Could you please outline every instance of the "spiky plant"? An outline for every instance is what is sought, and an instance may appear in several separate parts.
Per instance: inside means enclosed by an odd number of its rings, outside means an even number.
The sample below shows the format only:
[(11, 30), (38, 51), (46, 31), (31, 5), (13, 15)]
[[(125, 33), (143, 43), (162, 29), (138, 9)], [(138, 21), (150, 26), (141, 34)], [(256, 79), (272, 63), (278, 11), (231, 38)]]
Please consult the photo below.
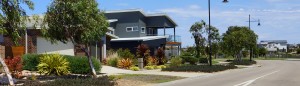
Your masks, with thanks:
[(118, 66), (119, 68), (123, 68), (127, 69), (131, 67), (132, 65), (132, 60), (128, 58), (126, 59), (122, 59), (118, 61)]
[(69, 68), (69, 62), (62, 56), (58, 54), (46, 54), (41, 57), (40, 62), (37, 67), (38, 67), (38, 72), (42, 74), (49, 75), (53, 74), (56, 75), (60, 76), (61, 75), (66, 75), (70, 73)]

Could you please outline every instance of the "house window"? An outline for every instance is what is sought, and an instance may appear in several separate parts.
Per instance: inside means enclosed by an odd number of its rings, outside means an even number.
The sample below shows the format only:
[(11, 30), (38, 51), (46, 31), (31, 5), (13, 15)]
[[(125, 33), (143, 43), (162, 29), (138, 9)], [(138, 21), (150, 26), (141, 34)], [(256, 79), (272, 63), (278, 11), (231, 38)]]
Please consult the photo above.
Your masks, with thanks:
[(145, 33), (145, 27), (141, 27), (141, 33)]
[(126, 27), (126, 31), (129, 32), (138, 31), (138, 27), (136, 26), (134, 27)]
[(133, 31), (133, 27), (126, 27), (126, 31), (128, 32), (132, 32)]

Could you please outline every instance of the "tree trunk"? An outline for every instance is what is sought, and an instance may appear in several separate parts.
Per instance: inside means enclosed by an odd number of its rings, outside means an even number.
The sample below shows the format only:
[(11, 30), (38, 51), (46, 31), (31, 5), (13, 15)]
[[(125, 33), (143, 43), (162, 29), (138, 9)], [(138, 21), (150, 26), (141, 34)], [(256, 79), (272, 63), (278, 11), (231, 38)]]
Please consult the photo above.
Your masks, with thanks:
[(86, 43), (85, 48), (81, 48), (85, 51), (85, 53), (88, 58), (89, 63), (93, 77), (94, 78), (96, 78), (97, 77), (95, 69), (92, 61), (92, 57), (90, 55), (89, 51), (90, 51), (88, 47), (89, 47)]
[(14, 86), (13, 78), (12, 77), (7, 66), (4, 61), (2, 57), (0, 57), (0, 61), (3, 66), (5, 72), (8, 78), (9, 84), (12, 86)]

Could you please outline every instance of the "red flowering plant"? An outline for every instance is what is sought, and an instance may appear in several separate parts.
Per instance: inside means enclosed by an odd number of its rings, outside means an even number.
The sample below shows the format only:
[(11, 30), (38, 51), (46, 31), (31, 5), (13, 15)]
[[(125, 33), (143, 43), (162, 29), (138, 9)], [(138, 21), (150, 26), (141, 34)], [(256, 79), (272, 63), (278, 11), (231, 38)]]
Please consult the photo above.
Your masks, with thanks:
[(6, 63), (10, 71), (11, 72), (13, 77), (17, 78), (21, 78), (22, 74), (22, 69), (23, 71), (22, 66), (23, 68), (22, 61), (22, 60), (20, 56), (15, 57), (11, 58), (9, 57), (5, 59), (5, 63)]

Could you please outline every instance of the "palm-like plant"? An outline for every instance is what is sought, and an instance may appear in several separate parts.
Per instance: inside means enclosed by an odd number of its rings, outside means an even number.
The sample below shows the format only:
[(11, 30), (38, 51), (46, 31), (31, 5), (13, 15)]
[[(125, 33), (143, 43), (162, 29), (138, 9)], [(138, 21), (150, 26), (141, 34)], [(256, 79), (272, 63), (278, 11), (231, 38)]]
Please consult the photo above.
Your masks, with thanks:
[(45, 56), (41, 57), (40, 62), (37, 67), (38, 67), (38, 72), (42, 74), (49, 75), (54, 74), (59, 76), (61, 75), (65, 75), (70, 73), (69, 68), (69, 62), (62, 56), (58, 54), (50, 54), (48, 55), (43, 55)]

